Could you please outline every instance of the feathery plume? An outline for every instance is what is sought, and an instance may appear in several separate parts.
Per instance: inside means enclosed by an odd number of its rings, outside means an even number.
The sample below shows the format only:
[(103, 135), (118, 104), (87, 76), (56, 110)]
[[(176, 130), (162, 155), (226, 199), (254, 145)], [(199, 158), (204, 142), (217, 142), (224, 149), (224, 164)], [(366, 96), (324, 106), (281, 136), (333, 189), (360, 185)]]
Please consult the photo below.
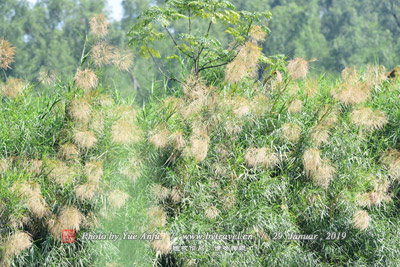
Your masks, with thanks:
[(301, 127), (293, 123), (285, 123), (282, 128), (282, 137), (290, 142), (295, 143), (299, 140), (301, 133)]
[(96, 112), (92, 112), (91, 115), (89, 124), (88, 128), (99, 134), (103, 132), (104, 130), (104, 116), (102, 112), (100, 111), (94, 111)]
[(95, 183), (95, 184), (100, 182), (103, 175), (103, 173), (102, 162), (98, 161), (90, 161), (85, 164), (84, 171), (87, 178), (90, 183)]
[(263, 148), (251, 148), (247, 149), (247, 151), (245, 155), (245, 162), (251, 167), (255, 167), (261, 165), (267, 168), (272, 168), (279, 163), (279, 159), (276, 153), (272, 152), (271, 152), (270, 148), (266, 147), (261, 147)]
[(48, 213), (48, 206), (43, 197), (41, 193), (40, 186), (37, 182), (24, 182), (26, 183), (21, 183), (14, 185), (12, 190), (15, 191), (15, 190), (19, 192), (19, 193), (23, 198), (27, 206), (31, 211), (34, 216), (38, 218), (42, 218), (44, 216)]
[(251, 108), (250, 104), (248, 100), (240, 96), (238, 96), (234, 98), (232, 102), (233, 106), (233, 112), (236, 116), (241, 117), (243, 117), (249, 114), (251, 110)]
[(149, 226), (149, 230), (156, 229), (156, 228), (165, 226), (166, 222), (166, 214), (161, 206), (156, 206), (154, 207), (153, 207), (148, 210), (148, 214), (150, 221)]
[(11, 68), (10, 65), (14, 60), (15, 51), (15, 47), (11, 45), (8, 41), (4, 39), (0, 39), (0, 69), (4, 69)]
[(226, 73), (225, 78), (228, 82), (235, 83), (241, 81), (242, 78), (248, 75), (248, 76), (252, 77), (256, 74), (257, 68), (257, 63), (258, 59), (261, 54), (261, 50), (260, 49), (255, 42), (247, 41), (245, 45), (241, 47), (235, 59), (226, 66)]
[(154, 184), (151, 189), (151, 192), (153, 196), (154, 196), (156, 200), (160, 202), (163, 201), (168, 198), (170, 194), (170, 190), (167, 188), (159, 184)]
[(57, 80), (57, 74), (55, 71), (49, 70), (42, 70), (44, 71), (40, 71), (39, 74), (38, 81), (43, 84), (48, 85), (54, 85)]
[(90, 27), (92, 34), (96, 36), (101, 38), (106, 36), (108, 32), (108, 23), (104, 15), (102, 14), (97, 14), (93, 17), (91, 18), (90, 23)]
[(4, 246), (5, 250), (5, 253), (4, 258), (6, 259), (10, 259), (10, 258), (19, 254), (23, 251), (31, 247), (32, 245), (32, 238), (28, 233), (19, 231), (11, 235), (6, 242)]
[(297, 57), (292, 60), (290, 60), (288, 65), (287, 67), (289, 74), (293, 79), (297, 79), (304, 78), (307, 76), (309, 67), (308, 64), (309, 63), (307, 60), (300, 58)]
[(83, 222), (84, 216), (76, 207), (70, 206), (65, 206), (63, 207), (62, 207), (58, 217), (54, 218), (54, 217), (49, 220), (48, 223), (49, 230), (52, 235), (59, 240), (61, 239), (62, 230), (67, 229), (73, 229), (77, 231), (79, 231), (81, 223)]
[(96, 76), (95, 72), (90, 69), (88, 69), (82, 70), (78, 69), (76, 74), (74, 78), (76, 85), (76, 86), (85, 90), (89, 90), (94, 88), (97, 86), (98, 80), (97, 76)]
[(370, 88), (367, 83), (363, 82), (357, 82), (353, 83), (349, 82), (345, 82), (338, 88), (332, 91), (332, 96), (336, 99), (346, 104), (357, 104), (362, 103), (369, 99), (370, 95)]
[(265, 39), (266, 34), (264, 30), (263, 30), (261, 26), (258, 25), (253, 27), (252, 28), (250, 32), (250, 36), (252, 40), (257, 41), (264, 41)]
[(136, 128), (135, 124), (124, 118), (121, 118), (115, 122), (111, 129), (112, 135), (112, 141), (117, 144), (129, 144), (133, 142), (136, 142), (140, 140), (141, 135), (140, 131)]
[(172, 245), (172, 243), (170, 239), (170, 235), (167, 233), (162, 232), (160, 235), (161, 239), (157, 239), (152, 242), (151, 241), (151, 246), (152, 246), (154, 250), (160, 253), (165, 255), (169, 253), (171, 249)]
[(173, 135), (173, 143), (174, 149), (178, 149), (179, 150), (185, 147), (186, 143), (183, 136), (181, 131), (176, 131)]
[(86, 99), (82, 98), (78, 99), (75, 99), (71, 101), (69, 106), (68, 108), (68, 112), (69, 114), (75, 121), (80, 122), (85, 125), (88, 123), (92, 109), (89, 103)]
[(91, 200), (94, 196), (99, 187), (98, 184), (90, 182), (88, 182), (83, 184), (75, 186), (74, 190), (77, 197), (82, 200)]
[(114, 208), (118, 209), (122, 207), (126, 202), (128, 200), (129, 196), (128, 194), (120, 190), (115, 190), (111, 192), (110, 192), (108, 196), (108, 199), (110, 203)]
[(328, 143), (329, 135), (330, 134), (328, 129), (325, 127), (321, 125), (317, 125), (319, 126), (314, 127), (311, 134), (311, 138), (313, 142), (314, 142), (316, 146), (319, 146), (324, 143), (326, 144)]
[(385, 67), (381, 65), (379, 66), (377, 66), (369, 65), (363, 75), (363, 78), (365, 81), (370, 87), (377, 86), (387, 79), (386, 71)]
[(321, 158), (321, 151), (317, 149), (313, 148), (310, 148), (305, 151), (303, 155), (303, 163), (307, 176), (310, 176), (316, 172), (318, 167), (320, 166), (322, 161)]
[(290, 105), (289, 104), (288, 111), (290, 113), (299, 113), (301, 111), (303, 104), (303, 102), (299, 99), (294, 99)]
[(67, 165), (63, 162), (61, 161), (55, 160), (51, 162), (50, 162), (46, 168), (49, 172), (49, 178), (62, 186), (63, 186), (68, 183), (72, 182), (73, 179), (76, 174), (76, 170), (72, 167)]
[(352, 222), (354, 227), (360, 230), (365, 230), (369, 225), (370, 218), (366, 210), (358, 210), (353, 216)]
[(320, 186), (325, 189), (328, 188), (329, 184), (336, 172), (336, 170), (334, 166), (332, 166), (328, 160), (322, 160), (321, 165), (317, 167), (316, 171), (312, 174), (312, 179), (315, 184)]
[(161, 149), (167, 147), (169, 143), (169, 139), (170, 133), (166, 128), (161, 128), (163, 129), (158, 129), (151, 132), (149, 138), (148, 137), (149, 142), (153, 144), (156, 148), (160, 148)]
[(101, 41), (92, 46), (91, 53), (93, 59), (95, 64), (97, 67), (101, 67), (105, 65), (111, 64), (111, 63), (113, 59), (114, 55), (113, 51), (114, 47), (103, 41)]
[(14, 98), (22, 94), (23, 90), (26, 85), (26, 84), (24, 81), (24, 80), (17, 78), (9, 78), (6, 83), (1, 85), (0, 88), (0, 90), (4, 96), (12, 98)]
[(368, 129), (374, 130), (375, 129), (379, 129), (383, 127), (388, 121), (386, 116), (384, 112), (382, 111), (376, 110), (374, 111), (370, 108), (366, 107), (362, 107), (355, 110), (351, 113), (351, 121), (355, 124), (359, 126), (365, 126), (367, 130)]
[(210, 219), (212, 220), (216, 218), (217, 218), (219, 212), (217, 208), (214, 206), (210, 206), (206, 208), (205, 212), (205, 216)]
[(197, 132), (197, 134), (194, 130), (194, 135), (191, 137), (189, 146), (185, 147), (184, 154), (188, 156), (194, 157), (197, 161), (202, 161), (206, 158), (208, 150), (210, 139), (210, 137), (204, 132)]
[[(41, 160), (35, 159), (31, 159), (33, 160), (24, 161), (22, 165), (27, 172), (35, 175), (39, 175), (41, 172), (43, 161)], [(1, 162), (0, 160), (0, 164), (1, 165)], [(0, 169), (0, 173), (1, 173), (1, 171)], [(0, 165), (0, 167), (1, 170), (1, 167)]]
[(342, 80), (348, 82), (356, 82), (359, 78), (358, 74), (358, 70), (354, 67), (353, 66), (351, 67), (347, 67), (343, 69), (341, 73), (342, 77)]
[(180, 202), (182, 200), (183, 194), (180, 189), (176, 186), (175, 185), (172, 189), (171, 194), (171, 198), (172, 202), (176, 204)]
[(317, 80), (313, 78), (309, 78), (305, 81), (305, 85), (304, 94), (308, 97), (312, 97), (318, 92), (319, 88), (318, 80)]
[(112, 62), (115, 67), (121, 71), (126, 71), (128, 72), (130, 70), (133, 63), (133, 59), (134, 57), (132, 52), (128, 50), (120, 50), (122, 49), (115, 48), (113, 53)]
[(81, 130), (76, 130), (74, 131), (74, 135), (73, 137), (74, 141), (79, 147), (89, 149), (95, 146), (96, 142), (97, 144), (97, 139), (93, 133), (89, 131)]

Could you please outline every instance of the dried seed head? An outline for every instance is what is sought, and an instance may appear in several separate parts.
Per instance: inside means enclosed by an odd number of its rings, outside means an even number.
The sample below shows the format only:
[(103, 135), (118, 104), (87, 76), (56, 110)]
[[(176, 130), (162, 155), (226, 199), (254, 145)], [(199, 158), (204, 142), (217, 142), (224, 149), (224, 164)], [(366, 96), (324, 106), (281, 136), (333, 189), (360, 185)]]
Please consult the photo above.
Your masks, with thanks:
[(242, 97), (238, 96), (234, 98), (232, 102), (233, 106), (233, 112), (236, 116), (241, 117), (245, 116), (249, 114), (251, 110), (251, 107), (249, 101)]
[(133, 63), (133, 59), (134, 57), (132, 52), (128, 50), (126, 50), (116, 49), (118, 48), (114, 49), (113, 55), (112, 62), (115, 67), (121, 71), (126, 71), (128, 72), (130, 70)]
[(180, 189), (176, 186), (174, 187), (173, 188), (171, 192), (171, 199), (175, 204), (180, 202), (182, 200), (183, 194)]
[(15, 47), (11, 45), (8, 41), (4, 39), (0, 39), (0, 69), (4, 69), (11, 68), (10, 65), (14, 60), (15, 51)]
[(24, 81), (24, 80), (17, 78), (9, 78), (6, 83), (1, 85), (0, 88), (0, 90), (4, 96), (12, 98), (14, 98), (22, 94), (23, 90), (26, 85), (26, 84)]
[(120, 190), (115, 190), (111, 192), (110, 192), (108, 196), (108, 199), (110, 203), (114, 208), (118, 209), (122, 207), (126, 202), (128, 200), (129, 196), (128, 194)]
[[(22, 164), (24, 168), (27, 172), (32, 174), (39, 175), (41, 172), (43, 161), (41, 160), (35, 159), (31, 159), (33, 160), (24, 161)], [(0, 164), (1, 165), (1, 162), (0, 160)], [(1, 173), (1, 171), (0, 169), (0, 173)], [(1, 167), (0, 165), (0, 167), (1, 170)]]
[(122, 119), (117, 120), (112, 127), (111, 132), (112, 130), (112, 141), (117, 144), (129, 144), (133, 142), (137, 142), (141, 139), (141, 134), (134, 123), (124, 118), (120, 118)]
[(354, 227), (361, 230), (365, 230), (369, 225), (370, 218), (366, 210), (358, 210), (353, 216), (352, 222)]
[(104, 15), (102, 14), (95, 14), (90, 21), (90, 27), (92, 34), (96, 36), (101, 38), (106, 36), (108, 32), (108, 23)]
[(77, 197), (82, 200), (91, 200), (94, 196), (99, 187), (99, 185), (95, 183), (87, 182), (88, 183), (83, 183), (85, 184), (75, 186), (74, 190)]
[(69, 115), (77, 122), (79, 122), (85, 125), (88, 123), (92, 109), (89, 103), (86, 99), (82, 98), (78, 99), (75, 99), (71, 101), (69, 106), (68, 109)]
[(76, 86), (85, 90), (89, 90), (94, 88), (97, 86), (98, 80), (98, 79), (95, 73), (91, 69), (87, 69), (83, 70), (78, 69), (76, 74), (74, 78), (76, 85)]
[(89, 131), (80, 130), (76, 130), (75, 129), (73, 138), (75, 143), (80, 147), (82, 148), (89, 149), (95, 146), (96, 142), (97, 144), (97, 139), (93, 133)]
[(160, 253), (165, 255), (169, 253), (171, 249), (172, 245), (172, 243), (170, 239), (170, 235), (167, 233), (162, 232), (160, 235), (161, 239), (157, 239), (152, 242), (151, 245), (155, 251), (160, 252)]
[(202, 161), (206, 158), (209, 146), (210, 139), (208, 135), (204, 132), (200, 131), (198, 132), (194, 131), (194, 133), (191, 138), (189, 146), (185, 147), (184, 154), (190, 157), (194, 157), (197, 161)]
[(161, 149), (167, 147), (169, 143), (170, 132), (165, 128), (160, 128), (162, 129), (158, 129), (151, 132), (149, 138), (148, 137), (149, 142), (153, 144), (156, 148), (160, 148)]
[(91, 161), (86, 163), (84, 168), (85, 174), (89, 182), (94, 183), (96, 183), (95, 184), (100, 182), (103, 175), (102, 162), (98, 161)]
[(245, 162), (251, 167), (255, 167), (260, 165), (265, 167), (268, 168), (272, 168), (278, 164), (279, 160), (279, 159), (276, 153), (269, 151), (271, 150), (267, 147), (262, 147), (264, 148), (249, 148), (246, 153), (245, 156)]
[(370, 95), (370, 88), (367, 83), (363, 82), (349, 83), (351, 82), (346, 82), (340, 86), (336, 89), (332, 91), (332, 96), (336, 99), (346, 104), (357, 104), (362, 103), (369, 99)]
[(291, 113), (299, 113), (301, 111), (303, 104), (303, 102), (299, 99), (294, 99), (290, 105), (289, 104), (288, 112)]
[(383, 81), (387, 79), (386, 71), (385, 67), (381, 65), (379, 66), (375, 66), (369, 65), (363, 75), (363, 78), (366, 83), (371, 87), (380, 85)]
[(282, 138), (287, 140), (293, 143), (295, 143), (299, 140), (301, 133), (301, 127), (293, 123), (285, 123), (282, 128)]
[(11, 235), (8, 239), (4, 244), (5, 252), (4, 259), (8, 259), (19, 254), (23, 251), (31, 247), (32, 245), (32, 237), (27, 233), (18, 231)]
[(81, 223), (83, 222), (84, 216), (76, 207), (70, 206), (64, 206), (61, 210), (58, 217), (56, 218), (52, 218), (48, 221), (48, 225), (50, 233), (56, 238), (60, 240), (61, 238), (62, 231), (65, 229), (73, 229), (77, 231), (79, 231)]
[(308, 65), (308, 61), (304, 59), (296, 57), (292, 60), (290, 60), (288, 66), (287, 65), (288, 71), (289, 73), (292, 78), (295, 79), (305, 78), (307, 76), (309, 67)]
[(264, 41), (265, 39), (266, 34), (264, 30), (263, 30), (261, 26), (257, 25), (252, 28), (250, 32), (250, 37), (255, 41)]
[(214, 206), (210, 206), (206, 208), (205, 212), (205, 216), (210, 219), (212, 220), (216, 218), (217, 218), (219, 212), (217, 208)]
[(95, 64), (97, 67), (101, 67), (105, 65), (111, 64), (112, 61), (114, 56), (113, 51), (113, 46), (112, 46), (107, 43), (103, 41), (101, 41), (92, 46), (91, 53), (93, 59)]
[(47, 167), (49, 174), (48, 178), (49, 178), (62, 186), (63, 186), (68, 183), (72, 182), (76, 174), (76, 170), (72, 167), (65, 164), (64, 162), (55, 160), (55, 161), (50, 162)]
[(38, 218), (42, 218), (43, 216), (47, 215), (48, 211), (48, 206), (43, 197), (41, 193), (40, 185), (38, 183), (34, 182), (23, 182), (25, 183), (20, 183), (13, 186), (12, 190), (14, 191), (17, 190), (24, 200), (27, 206), (31, 211), (34, 216)]
[(313, 78), (310, 78), (305, 81), (305, 85), (304, 94), (308, 97), (312, 97), (318, 92), (319, 88), (318, 80), (317, 80)]
[(186, 143), (182, 134), (182, 132), (178, 131), (176, 131), (173, 135), (173, 143), (174, 149), (178, 149), (179, 150), (183, 148), (186, 144)]
[(247, 76), (253, 77), (256, 73), (257, 69), (257, 63), (258, 59), (261, 54), (261, 50), (255, 42), (247, 41), (243, 47), (241, 47), (235, 59), (226, 66), (226, 73), (225, 78), (228, 82), (235, 83), (241, 81), (241, 79)]
[(102, 112), (100, 111), (95, 111), (97, 112), (92, 112), (92, 113), (89, 124), (89, 129), (99, 134), (103, 132), (104, 130), (104, 116)]
[(336, 172), (336, 171), (335, 167), (331, 165), (329, 161), (325, 160), (323, 160), (320, 166), (318, 166), (316, 171), (312, 174), (312, 179), (315, 184), (322, 187), (322, 188), (327, 189), (329, 185), (329, 184)]
[(58, 153), (60, 157), (66, 160), (70, 160), (77, 159), (79, 152), (78, 148), (73, 144), (70, 143), (66, 143), (61, 146)]
[(151, 189), (151, 192), (153, 196), (154, 196), (157, 201), (163, 201), (168, 198), (170, 194), (170, 190), (167, 188), (159, 184), (154, 184)]
[(379, 129), (383, 127), (388, 121), (386, 116), (384, 112), (382, 111), (376, 110), (374, 111), (370, 108), (366, 107), (362, 107), (355, 110), (351, 113), (351, 121), (355, 124), (359, 126), (365, 126), (367, 130), (368, 129), (374, 130), (375, 129)]
[(313, 142), (314, 142), (316, 146), (320, 146), (320, 145), (325, 143), (326, 144), (328, 143), (329, 135), (330, 134), (328, 129), (326, 127), (319, 125), (315, 127), (314, 127), (311, 134), (311, 138)]
[(44, 71), (40, 71), (39, 74), (38, 81), (43, 84), (48, 85), (53, 85), (56, 83), (57, 79), (57, 74), (55, 71), (49, 70), (42, 70)]
[(303, 163), (307, 176), (310, 176), (316, 172), (318, 167), (320, 166), (322, 162), (321, 157), (321, 151), (312, 147), (304, 152), (303, 159)]
[(148, 214), (150, 221), (149, 226), (149, 230), (156, 229), (156, 228), (165, 226), (166, 222), (166, 214), (161, 206), (157, 206), (150, 209), (149, 208)]

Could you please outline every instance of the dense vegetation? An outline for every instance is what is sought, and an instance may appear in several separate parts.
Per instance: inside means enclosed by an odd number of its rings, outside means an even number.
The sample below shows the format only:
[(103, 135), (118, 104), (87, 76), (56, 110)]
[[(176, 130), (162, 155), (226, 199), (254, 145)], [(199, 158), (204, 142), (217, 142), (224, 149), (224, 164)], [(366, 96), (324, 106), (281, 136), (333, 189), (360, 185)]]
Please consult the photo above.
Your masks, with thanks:
[[(285, 61), (284, 57), (263, 53), (262, 48), (273, 34), (270, 12), (239, 11), (228, 1), (173, 1), (163, 5), (154, 5), (139, 16), (133, 1), (124, 1), (124, 6), (130, 13), (119, 23), (110, 26), (102, 14), (87, 18), (86, 29), (78, 23), (70, 28), (82, 27), (82, 39), (67, 38), (80, 53), (62, 53), (74, 63), (61, 75), (47, 70), (27, 72), (27, 82), (19, 78), (24, 74), (17, 66), (26, 50), (0, 38), (0, 66), (2, 70), (0, 88), (0, 264), (15, 266), (86, 266), (94, 264), (104, 266), (354, 266), (398, 266), (399, 235), (400, 121), (399, 80), (395, 77), (390, 79), (384, 66), (345, 67), (338, 80), (310, 74), (316, 54), (306, 54), (308, 60), (298, 57)], [(159, 79), (152, 83), (145, 103), (121, 96), (119, 78), (141, 76), (148, 69), (138, 68), (141, 64), (152, 65)], [(100, 232), (160, 233), (161, 239), (152, 241), (84, 241), (81, 236), (87, 231)], [(201, 235), (207, 234), (245, 234), (253, 237), (247, 240), (184, 238), (184, 234)], [(269, 3), (273, 13), (298, 4), (255, 1), (251, 7), (247, 2), (238, 5), (249, 9)], [(77, 242), (65, 245), (60, 241), (61, 231), (67, 228), (77, 230)], [(309, 1), (305, 10), (316, 11), (316, 6), (326, 4), (333, 13), (333, 3)], [(289, 238), (290, 233), (319, 236), (309, 240)], [(43, 11), (56, 2), (46, 1), (32, 8)], [(63, 36), (64, 26), (60, 21), (52, 26)], [(127, 44), (137, 49), (137, 62), (132, 65), (133, 55)], [(90, 12), (103, 7), (94, 5), (81, 9)], [(118, 27), (125, 27), (127, 36), (121, 37)], [(70, 12), (72, 24), (77, 12)], [(366, 57), (355, 64), (371, 61)], [(63, 10), (64, 1), (55, 6)], [(297, 40), (304, 45), (317, 45)]]
[[(298, 57), (319, 59), (310, 70), (318, 74), (322, 72), (339, 73), (343, 68), (351, 66), (363, 67), (368, 63), (378, 63), (390, 69), (397, 65), (400, 60), (399, 21), (398, 15), (400, 8), (399, 2), (394, 0), (373, 1), (369, 0), (356, 1), (342, 0), (338, 1), (318, 0), (309, 1), (279, 0), (234, 0), (237, 10), (257, 11), (262, 10), (270, 10), (273, 18), (268, 25), (272, 31), (262, 48), (266, 55), (283, 54), (290, 58)], [(73, 76), (81, 55), (81, 48), (84, 43), (90, 19), (94, 14), (105, 12), (105, 0), (38, 0), (33, 7), (27, 0), (5, 0), (0, 2), (0, 38), (5, 38), (17, 47), (16, 63), (12, 69), (7, 70), (7, 75), (22, 78), (34, 82), (40, 71), (53, 70), (65, 77)], [(160, 80), (160, 75), (153, 78), (158, 69), (141, 57), (136, 57), (135, 65), (129, 73), (116, 73), (111, 69), (107, 70), (109, 79), (114, 78), (119, 81), (118, 88), (124, 96), (135, 94), (140, 101), (149, 95), (152, 82)], [(110, 23), (109, 41), (111, 45), (125, 46), (128, 39), (126, 35), (141, 12), (145, 10), (152, 4), (163, 6), (165, 1), (147, 0), (123, 0), (122, 4), (123, 8), (123, 16), (121, 21), (114, 21)], [(161, 52), (170, 51), (174, 44), (170, 42), (163, 42), (158, 47)], [(179, 33), (182, 26), (178, 23), (172, 25), (174, 32)], [(193, 24), (194, 29), (200, 24)], [(221, 42), (227, 41), (221, 38)]]

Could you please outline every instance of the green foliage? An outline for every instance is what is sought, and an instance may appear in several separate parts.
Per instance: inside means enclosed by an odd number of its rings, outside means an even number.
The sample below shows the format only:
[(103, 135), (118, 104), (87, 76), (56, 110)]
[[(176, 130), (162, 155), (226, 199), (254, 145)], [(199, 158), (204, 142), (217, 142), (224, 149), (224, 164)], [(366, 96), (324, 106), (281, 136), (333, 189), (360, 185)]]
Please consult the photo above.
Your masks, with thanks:
[[(130, 46), (139, 47), (140, 53), (147, 58), (152, 57), (153, 59), (161, 57), (161, 53), (154, 48), (153, 43), (156, 41), (168, 38), (173, 42), (174, 48), (174, 55), (170, 52), (163, 56), (163, 58), (171, 59), (182, 56), (186, 58), (190, 62), (186, 63), (196, 76), (203, 70), (222, 66), (227, 64), (233, 60), (238, 52), (235, 50), (242, 45), (249, 39), (249, 34), (252, 28), (260, 22), (262, 26), (262, 30), (266, 33), (270, 32), (265, 23), (272, 17), (269, 11), (259, 12), (236, 11), (234, 6), (228, 1), (167, 1), (165, 7), (158, 6), (154, 6), (142, 13), (129, 32), (130, 40)], [(221, 40), (222, 36), (221, 32), (225, 33), (229, 41), (233, 42), (230, 47), (226, 48), (222, 45)], [(215, 38), (211, 33), (211, 28), (216, 24), (222, 24), (224, 29), (217, 33)], [(187, 25), (185, 31), (179, 32), (175, 32), (175, 28), (176, 22)], [(170, 73), (166, 74), (166, 70), (159, 66), (159, 70), (166, 76), (176, 80), (177, 78)], [(206, 27), (195, 27), (191, 25), (197, 21)]]

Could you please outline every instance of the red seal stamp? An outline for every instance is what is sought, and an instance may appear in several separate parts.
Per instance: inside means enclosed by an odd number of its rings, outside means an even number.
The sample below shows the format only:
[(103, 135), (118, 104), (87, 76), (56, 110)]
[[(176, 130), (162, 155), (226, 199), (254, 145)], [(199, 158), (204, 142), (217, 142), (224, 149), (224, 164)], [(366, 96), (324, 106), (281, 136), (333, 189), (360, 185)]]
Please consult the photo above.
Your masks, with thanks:
[(62, 242), (65, 243), (74, 243), (75, 241), (75, 234), (76, 236), (75, 230), (71, 229), (66, 229), (62, 230)]

